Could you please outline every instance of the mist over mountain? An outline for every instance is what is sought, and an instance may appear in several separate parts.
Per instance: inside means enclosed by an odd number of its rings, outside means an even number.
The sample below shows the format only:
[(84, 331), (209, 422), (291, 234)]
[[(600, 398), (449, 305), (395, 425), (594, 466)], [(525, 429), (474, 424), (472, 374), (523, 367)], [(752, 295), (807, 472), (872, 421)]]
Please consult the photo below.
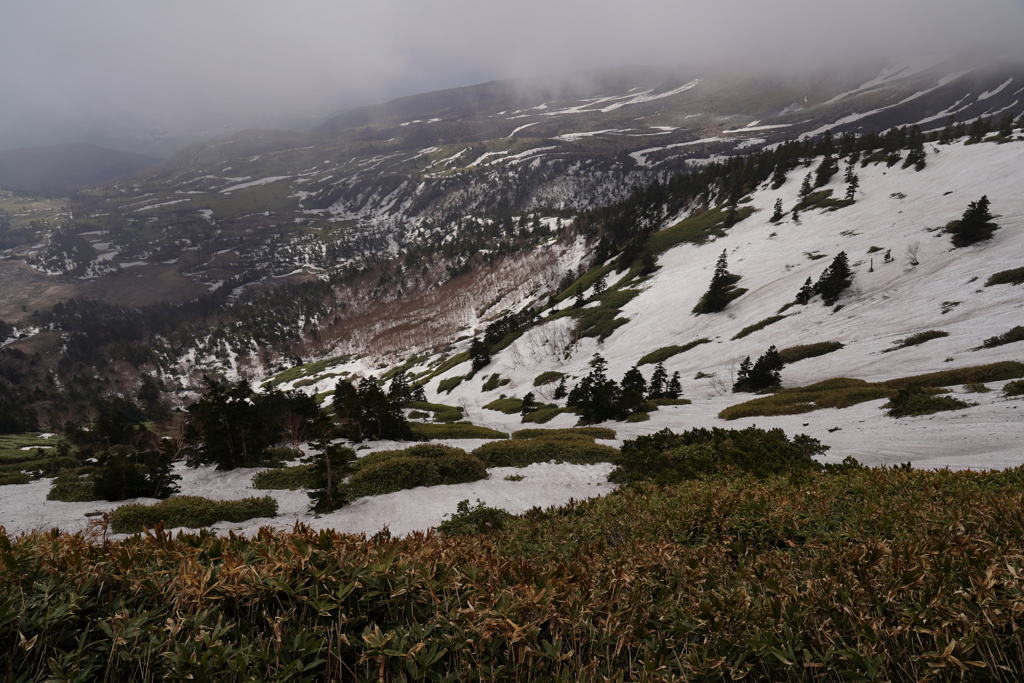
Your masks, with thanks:
[(109, 149), (87, 144), (68, 144), (0, 152), (0, 189), (7, 189), (34, 192), (48, 192), (56, 190), (66, 190), (103, 183), (112, 179), (133, 174), (159, 163), (157, 158)]

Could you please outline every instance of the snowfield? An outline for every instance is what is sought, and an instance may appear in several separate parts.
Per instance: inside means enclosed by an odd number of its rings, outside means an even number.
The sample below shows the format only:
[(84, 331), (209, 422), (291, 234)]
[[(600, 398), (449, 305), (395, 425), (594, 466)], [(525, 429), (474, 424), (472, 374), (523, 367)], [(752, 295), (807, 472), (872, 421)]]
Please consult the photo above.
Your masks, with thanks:
[[(882, 413), (883, 400), (789, 416), (748, 418), (727, 422), (717, 417), (721, 410), (752, 397), (727, 391), (736, 368), (745, 356), (757, 357), (772, 345), (782, 348), (825, 341), (843, 342), (842, 350), (784, 367), (783, 387), (797, 387), (840, 376), (875, 381), (1003, 361), (1024, 361), (1024, 342), (976, 351), (982, 341), (1024, 324), (1024, 286), (983, 286), (991, 274), (1024, 265), (1024, 141), (1005, 144), (927, 146), (927, 167), (921, 172), (878, 164), (855, 168), (861, 183), (854, 205), (831, 212), (807, 209), (796, 223), (788, 212), (795, 204), (803, 177), (818, 165), (795, 169), (778, 191), (765, 185), (743, 203), (757, 211), (730, 229), (726, 236), (700, 246), (685, 243), (660, 256), (657, 271), (619, 315), (630, 320), (602, 343), (584, 337), (567, 359), (554, 353), (566, 332), (564, 319), (536, 328), (496, 355), (486, 368), (448, 393), (438, 393), (438, 381), (470, 372), (465, 362), (427, 384), (428, 401), (464, 407), (468, 421), (507, 432), (526, 427), (518, 418), (482, 408), (501, 394), (520, 397), (533, 390), (543, 402), (554, 385), (536, 389), (532, 380), (544, 371), (556, 370), (569, 376), (569, 387), (589, 371), (588, 361), (598, 352), (608, 361), (608, 376), (616, 381), (647, 352), (705, 337), (712, 340), (668, 359), (666, 369), (681, 374), (683, 394), (693, 405), (662, 407), (645, 423), (605, 423), (619, 434), (614, 443), (665, 428), (680, 431), (700, 426), (783, 428), (787, 434), (806, 433), (831, 447), (824, 460), (837, 463), (849, 455), (869, 465), (909, 463), (924, 468), (983, 469), (1024, 465), (1024, 398), (1004, 398), (1001, 381), (989, 383), (990, 393), (966, 393), (963, 387), (951, 387), (953, 395), (978, 405), (970, 408), (896, 420)], [(416, 489), (360, 500), (337, 512), (315, 518), (305, 513), (308, 500), (304, 492), (254, 492), (249, 486), (254, 469), (220, 473), (208, 468), (183, 470), (182, 493), (219, 498), (272, 494), (281, 502), (279, 518), (216, 526), (216, 530), (250, 532), (264, 524), (287, 529), (298, 520), (318, 528), (373, 533), (386, 526), (395, 534), (436, 526), (462, 499), (477, 500), (516, 512), (606, 493), (615, 488), (605, 480), (611, 467), (540, 464), (519, 471), (524, 481), (506, 481), (511, 468), (493, 468), (487, 481)], [(25, 485), (0, 487), (0, 523), (13, 533), (56, 526), (73, 531), (88, 527), (86, 513), (111, 509), (119, 504), (45, 502), (48, 479)], [(814, 281), (840, 251), (845, 251), (855, 276), (833, 310), (818, 299), (788, 308), (783, 319), (736, 341), (739, 330), (779, 313), (809, 276)], [(956, 250), (940, 227), (960, 217), (969, 203), (987, 194), (999, 228), (991, 241)], [(694, 317), (690, 312), (708, 286), (716, 261), (724, 249), (730, 272), (743, 276), (737, 286), (750, 290), (721, 313)], [(925, 330), (942, 330), (949, 336), (886, 353), (896, 341)], [(329, 368), (329, 372), (383, 373), (365, 359)], [(844, 163), (828, 186), (837, 200), (845, 196)], [(483, 393), (481, 383), (494, 372), (512, 383)], [(574, 415), (561, 415), (542, 427), (569, 427), (576, 423)], [(769, 221), (776, 199), (781, 199), (787, 215), (775, 225)], [(327, 391), (336, 379), (326, 378), (306, 391)], [(916, 244), (918, 266), (910, 265), (906, 252)], [(469, 451), (481, 442), (449, 441)], [(503, 306), (514, 310), (525, 302), (505, 300)], [(640, 367), (649, 379), (654, 365)], [(895, 260), (882, 262), (887, 249)], [(374, 444), (375, 451), (395, 444)]]

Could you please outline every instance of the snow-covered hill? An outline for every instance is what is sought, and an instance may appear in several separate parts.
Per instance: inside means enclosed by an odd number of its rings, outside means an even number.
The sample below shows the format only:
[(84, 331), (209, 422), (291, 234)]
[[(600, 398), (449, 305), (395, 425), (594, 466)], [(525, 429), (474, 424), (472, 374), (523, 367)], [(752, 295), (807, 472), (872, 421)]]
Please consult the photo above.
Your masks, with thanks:
[[(707, 244), (682, 243), (659, 255), (657, 272), (635, 285), (643, 290), (623, 307), (619, 316), (629, 320), (603, 340), (572, 335), (572, 317), (543, 320), (493, 357), (488, 366), (447, 393), (440, 384), (470, 372), (468, 360), (432, 377), (426, 386), (428, 400), (461, 407), (472, 423), (508, 431), (524, 428), (519, 418), (483, 407), (501, 395), (520, 397), (533, 390), (546, 402), (552, 386), (536, 388), (533, 380), (548, 370), (566, 374), (570, 387), (585, 374), (595, 353), (608, 360), (609, 377), (617, 380), (647, 352), (704, 338), (711, 340), (665, 360), (669, 373), (679, 371), (688, 405), (663, 406), (643, 422), (608, 422), (618, 433), (618, 441), (665, 428), (680, 431), (695, 427), (782, 427), (788, 434), (805, 433), (832, 447), (826, 459), (835, 463), (850, 455), (870, 465), (910, 462), (919, 467), (994, 468), (1024, 464), (1024, 400), (1003, 396), (1004, 381), (988, 382), (986, 394), (951, 386), (952, 394), (978, 405), (955, 411), (895, 419), (883, 414), (882, 399), (795, 415), (722, 420), (718, 413), (753, 396), (728, 390), (741, 358), (756, 357), (772, 345), (781, 348), (832, 341), (844, 344), (839, 351), (793, 363), (782, 370), (783, 387), (798, 387), (838, 377), (877, 381), (1004, 361), (1024, 361), (1024, 342), (979, 349), (983, 341), (1024, 323), (1024, 285), (985, 285), (993, 273), (1024, 267), (1024, 139), (1005, 143), (927, 145), (927, 166), (921, 171), (878, 163), (855, 167), (861, 183), (854, 204), (832, 211), (808, 209), (795, 221), (789, 211), (797, 201), (803, 176), (818, 163), (792, 171), (779, 190), (764, 185), (739, 203), (756, 211)], [(401, 492), (360, 502), (316, 521), (318, 525), (356, 531), (421, 529), (438, 523), (462, 499), (475, 499), (516, 510), (609, 491), (599, 466), (549, 465), (528, 468), (525, 482), (505, 481), (505, 471), (492, 471), (489, 481)], [(4, 505), (2, 523), (11, 531), (67, 524), (71, 529), (84, 525), (83, 511), (103, 508), (97, 504), (42, 503), (45, 486), (33, 483)], [(816, 298), (807, 305), (790, 305), (804, 280), (816, 278), (840, 251), (847, 253), (855, 278), (833, 307)], [(943, 228), (983, 195), (989, 198), (998, 228), (991, 240), (955, 250)], [(696, 316), (690, 313), (708, 285), (722, 251), (746, 292), (720, 313)], [(203, 470), (187, 474), (184, 491), (235, 499), (246, 492), (249, 472), (238, 471), (225, 476)], [(366, 357), (279, 384), (317, 394), (329, 390), (339, 377), (384, 372)], [(250, 530), (267, 523), (285, 528), (305, 516), (303, 495), (279, 491), (283, 517), (217, 528)], [(898, 341), (927, 330), (946, 333), (922, 344), (893, 350)], [(407, 372), (422, 376), (440, 363), (440, 355), (417, 359)], [(521, 294), (500, 304), (510, 309), (545, 302)], [(483, 319), (469, 322), (464, 340), (453, 352), (467, 348), (471, 335), (482, 333)], [(778, 314), (784, 318), (737, 339), (740, 330)], [(487, 392), (481, 386), (493, 373), (510, 382)], [(544, 427), (575, 425), (576, 416), (562, 413)], [(843, 173), (836, 174), (828, 186), (838, 198), (844, 195)], [(777, 223), (769, 220), (778, 199), (788, 213)], [(917, 266), (909, 263), (908, 249), (916, 252)], [(649, 379), (653, 364), (640, 367)]]

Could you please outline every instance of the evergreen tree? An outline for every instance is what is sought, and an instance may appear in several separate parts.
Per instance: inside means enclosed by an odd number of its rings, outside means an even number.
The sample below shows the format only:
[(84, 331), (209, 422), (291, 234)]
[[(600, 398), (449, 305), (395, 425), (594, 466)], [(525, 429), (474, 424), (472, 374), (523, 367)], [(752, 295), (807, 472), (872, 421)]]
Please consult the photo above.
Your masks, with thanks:
[(411, 438), (412, 434), (404, 415), (401, 405), (391, 400), (374, 377), (360, 379), (357, 387), (341, 379), (336, 386), (333, 403), (338, 421), (338, 432), (353, 441), (359, 442), (368, 439), (386, 439), (405, 440)]
[(665, 368), (663, 362), (659, 362), (656, 366), (651, 379), (648, 390), (648, 397), (652, 399), (663, 398), (666, 390), (668, 376)]
[(562, 377), (555, 389), (553, 393), (553, 398), (557, 400), (567, 397), (568, 392), (566, 384), (566, 379)]
[(694, 308), (692, 312), (696, 315), (719, 312), (725, 309), (730, 302), (747, 291), (746, 289), (736, 288), (735, 285), (742, 277), (729, 273), (727, 267), (727, 253), (724, 249), (719, 258), (708, 290)]
[(946, 124), (941, 133), (939, 139), (939, 143), (945, 145), (951, 144), (956, 138), (956, 131), (953, 117), (949, 117)]
[(853, 276), (849, 266), (846, 252), (840, 252), (820, 276), (815, 286), (816, 293), (821, 294), (824, 303), (829, 306), (833, 305), (843, 291), (851, 285)]
[(605, 360), (599, 355), (595, 355), (590, 364), (592, 368), (591, 372), (581, 380), (579, 384), (570, 391), (567, 398), (567, 406), (574, 408), (584, 422), (599, 422), (615, 418), (618, 414), (621, 394), (621, 390), (616, 382), (607, 378), (606, 373), (607, 365)]
[(778, 198), (774, 205), (774, 209), (773, 214), (770, 219), (770, 222), (775, 223), (782, 219), (783, 215), (783, 204), (781, 198)]
[(1000, 121), (998, 129), (1000, 136), (1006, 138), (1012, 137), (1014, 125), (1014, 115), (1012, 111), (1005, 114)]
[(530, 413), (538, 409), (538, 406), (534, 392), (529, 392), (523, 397), (520, 412), (521, 416), (525, 416)]
[(657, 266), (652, 254), (648, 251), (644, 251), (640, 264), (640, 269), (639, 274), (642, 276), (646, 276), (652, 274), (657, 270)]
[(810, 277), (808, 277), (796, 296), (797, 303), (804, 305), (808, 304), (816, 293), (815, 288)]
[(774, 344), (751, 365), (749, 356), (745, 358), (740, 367), (736, 382), (733, 387), (734, 392), (744, 391), (753, 392), (765, 390), (777, 386), (781, 383), (780, 373), (784, 366)]
[(963, 247), (992, 238), (994, 231), (999, 228), (992, 220), (987, 195), (984, 195), (980, 200), (970, 202), (961, 219), (948, 224), (945, 230), (952, 234), (952, 242), (955, 247)]
[(913, 143), (909, 149), (903, 168), (907, 168), (913, 166), (916, 171), (922, 171), (926, 166), (926, 152), (924, 147), (923, 140), (919, 138)]
[(326, 438), (314, 444), (314, 453), (306, 459), (313, 467), (313, 481), (308, 493), (311, 503), (311, 511), (318, 513), (326, 513), (342, 507), (350, 502), (343, 485), (344, 479), (354, 471), (354, 464), (357, 459), (355, 451), (337, 444), (333, 444)]
[(848, 173), (846, 194), (845, 197), (846, 201), (853, 202), (855, 199), (856, 192), (859, 187), (859, 176), (855, 173)]
[(811, 183), (811, 175), (809, 172), (805, 177), (801, 185), (799, 193), (799, 198), (801, 202), (809, 196), (813, 190)]
[(400, 370), (393, 377), (390, 384), (388, 393), (391, 400), (400, 405), (406, 405), (413, 400), (412, 391), (408, 382), (407, 376), (404, 370)]
[(1019, 117), (1016, 122), (1016, 127), (1023, 132), (1024, 132), (1024, 113), (1022, 113)]
[(677, 370), (672, 376), (668, 383), (665, 393), (665, 398), (674, 399), (678, 399), (681, 393), (681, 378), (680, 374)]
[(775, 166), (771, 181), (771, 188), (775, 190), (779, 189), (786, 182), (786, 169), (782, 162), (778, 162)]
[(623, 417), (643, 410), (646, 406), (645, 396), (647, 392), (647, 382), (637, 367), (634, 366), (626, 372), (621, 382), (620, 400), (617, 413)]
[(828, 183), (838, 170), (838, 162), (833, 158), (831, 154), (826, 154), (816, 170), (815, 173), (814, 187), (822, 187), (828, 184)]
[(967, 144), (973, 144), (981, 142), (986, 135), (990, 132), (990, 120), (984, 117), (979, 117), (972, 123), (968, 137)]
[(474, 337), (469, 350), (472, 371), (474, 374), (484, 367), (488, 365), (491, 361), (489, 350), (486, 344), (478, 338)]

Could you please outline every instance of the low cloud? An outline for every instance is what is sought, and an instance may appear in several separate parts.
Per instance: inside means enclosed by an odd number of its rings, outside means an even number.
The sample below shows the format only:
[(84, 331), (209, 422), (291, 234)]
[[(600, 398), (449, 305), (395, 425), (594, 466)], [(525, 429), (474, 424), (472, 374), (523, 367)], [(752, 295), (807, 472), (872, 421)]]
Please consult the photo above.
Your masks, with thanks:
[(912, 54), (1015, 47), (1024, 33), (1024, 9), (1019, 1), (1001, 0), (867, 0), (858, 4), (799, 0), (742, 0), (669, 2), (664, 0), (527, 1), (501, 4), (466, 0), (360, 3), (331, 0), (178, 0), (166, 3), (144, 3), (137, 0), (42, 0), (6, 7), (0, 33), (0, 55), (6, 67), (0, 78), (0, 147), (16, 146), (18, 131), (81, 125), (195, 129), (215, 125), (300, 124), (305, 118), (403, 95), (503, 78), (631, 64), (745, 65), (786, 70), (884, 56), (897, 59)]

